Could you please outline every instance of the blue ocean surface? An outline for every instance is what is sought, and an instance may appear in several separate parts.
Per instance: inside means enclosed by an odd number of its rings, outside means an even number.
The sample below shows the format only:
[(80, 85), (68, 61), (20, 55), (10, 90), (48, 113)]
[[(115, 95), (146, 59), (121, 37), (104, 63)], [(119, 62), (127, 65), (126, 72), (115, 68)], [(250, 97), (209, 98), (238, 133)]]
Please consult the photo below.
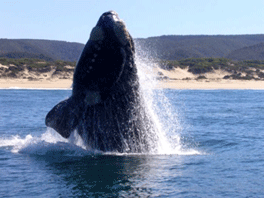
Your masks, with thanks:
[[(161, 129), (166, 132), (165, 136), (171, 144), (171, 149), (164, 148), (164, 152), (144, 154), (103, 153), (99, 151), (90, 151), (84, 148), (81, 139), (73, 135), (68, 141), (52, 130), (45, 127), (45, 116), (54, 105), (70, 96), (72, 90), (43, 90), (1, 89), (0, 95), (0, 197), (119, 197), (264, 197), (264, 90), (155, 90), (154, 95), (154, 101), (157, 97), (157, 106), (162, 103), (167, 103), (166, 109), (154, 108), (153, 112), (161, 123)], [(160, 94), (168, 100), (160, 100)]]

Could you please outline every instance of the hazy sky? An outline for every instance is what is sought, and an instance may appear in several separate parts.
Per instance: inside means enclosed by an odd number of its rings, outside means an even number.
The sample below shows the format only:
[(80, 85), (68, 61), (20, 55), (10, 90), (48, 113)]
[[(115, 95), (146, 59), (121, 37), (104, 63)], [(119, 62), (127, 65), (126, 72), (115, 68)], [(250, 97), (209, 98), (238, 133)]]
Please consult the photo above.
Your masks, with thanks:
[(76, 0), (33, 0), (15, 1), (1, 0), (0, 5), (0, 38), (26, 38), (39, 39), (60, 40), (74, 42), (86, 43), (92, 29), (103, 12), (110, 10), (115, 10), (126, 23), (128, 29), (134, 38), (144, 38), (152, 36), (169, 35), (191, 35), (204, 34), (208, 35), (223, 34), (264, 34), (264, 0), (82, 0), (84, 1)]

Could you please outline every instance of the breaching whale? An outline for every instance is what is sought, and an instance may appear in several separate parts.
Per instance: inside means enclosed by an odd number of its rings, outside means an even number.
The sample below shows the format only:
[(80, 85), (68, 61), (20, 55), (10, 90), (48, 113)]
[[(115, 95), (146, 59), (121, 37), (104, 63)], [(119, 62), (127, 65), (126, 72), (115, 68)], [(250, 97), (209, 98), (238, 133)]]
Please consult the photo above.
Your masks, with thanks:
[(150, 151), (155, 147), (153, 144), (156, 140), (156, 136), (154, 132), (153, 121), (148, 115), (146, 108), (142, 104), (142, 98), (140, 92), (140, 88), (135, 60), (135, 49), (133, 40), (126, 28), (124, 22), (120, 20), (116, 12), (110, 11), (102, 14), (97, 23), (91, 32), (90, 37), (85, 46), (77, 63), (74, 73), (73, 79), (72, 96), (58, 104), (47, 114), (45, 122), (47, 126), (53, 128), (64, 138), (68, 138), (75, 129), (89, 148), (105, 151), (130, 152), (136, 153)]

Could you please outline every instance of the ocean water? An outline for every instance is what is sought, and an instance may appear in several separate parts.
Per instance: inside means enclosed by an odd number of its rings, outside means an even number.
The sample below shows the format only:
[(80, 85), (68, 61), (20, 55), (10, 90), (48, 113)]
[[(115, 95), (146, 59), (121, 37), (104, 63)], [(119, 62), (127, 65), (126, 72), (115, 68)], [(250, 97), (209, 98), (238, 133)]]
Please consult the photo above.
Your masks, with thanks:
[[(41, 90), (1, 89), (0, 95), (0, 197), (264, 197), (264, 90), (155, 90), (153, 100), (157, 99), (156, 107), (166, 102), (166, 108), (153, 108), (154, 114), (158, 116), (165, 138), (170, 144), (170, 149), (161, 146), (161, 152), (146, 154), (133, 154), (103, 153), (99, 151), (89, 151), (84, 149), (81, 139), (74, 133), (68, 141), (64, 139), (54, 131), (46, 128), (44, 121), (46, 113), (56, 104), (70, 95), (71, 90)], [(167, 100), (160, 100), (160, 95)]]

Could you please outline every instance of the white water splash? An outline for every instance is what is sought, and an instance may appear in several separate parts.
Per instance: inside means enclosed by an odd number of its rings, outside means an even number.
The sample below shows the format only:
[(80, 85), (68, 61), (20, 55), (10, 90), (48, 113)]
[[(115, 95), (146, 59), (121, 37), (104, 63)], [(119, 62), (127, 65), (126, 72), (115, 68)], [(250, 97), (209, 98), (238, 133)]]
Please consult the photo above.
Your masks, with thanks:
[[(129, 153), (107, 152), (101, 152), (97, 150), (92, 150), (87, 147), (84, 143), (81, 138), (76, 132), (72, 134), (68, 140), (61, 137), (58, 133), (53, 130), (48, 128), (46, 132), (41, 135), (41, 137), (35, 137), (29, 134), (23, 138), (18, 135), (12, 136), (8, 138), (0, 138), (0, 148), (4, 148), (9, 150), (13, 153), (18, 153), (34, 155), (43, 156), (50, 156), (48, 157), (55, 156), (52, 158), (59, 158), (56, 160), (61, 160), (65, 157), (80, 157), (84, 156), (97, 154), (108, 155), (129, 156), (138, 155), (145, 155), (147, 153)], [(183, 150), (179, 141), (178, 147), (173, 149), (166, 146), (165, 149), (161, 147), (164, 144), (161, 144), (160, 149), (164, 149), (156, 153), (148, 153), (147, 155), (199, 155), (203, 154), (198, 151), (193, 149)]]
[(13, 153), (17, 153), (20, 149), (31, 143), (33, 140), (33, 138), (30, 134), (28, 135), (24, 138), (22, 138), (18, 135), (10, 136), (12, 137), (8, 138), (0, 139), (0, 148), (3, 147), (9, 147), (11, 148)]
[(50, 128), (46, 128), (48, 130), (39, 137), (35, 137), (29, 134), (23, 138), (18, 135), (12, 136), (8, 138), (0, 139), (0, 147), (10, 149), (14, 153), (21, 153), (37, 155), (48, 155), (61, 154), (65, 156), (69, 155), (72, 156), (79, 156), (88, 155), (95, 152), (87, 149), (82, 140), (80, 136), (75, 132), (71, 135), (69, 139), (66, 139), (60, 136), (57, 132)]
[(196, 155), (201, 153), (193, 149), (183, 149), (181, 142), (180, 133), (182, 129), (178, 118), (177, 111), (173, 109), (168, 99), (164, 93), (161, 89), (157, 90), (158, 81), (157, 79), (157, 75), (154, 71), (158, 66), (157, 62), (149, 56), (145, 51), (141, 51), (140, 46), (137, 45), (136, 64), (138, 69), (138, 73), (140, 82), (144, 105), (155, 124), (156, 132), (158, 137), (157, 148), (157, 153), (152, 154), (160, 154), (164, 155), (168, 154), (185, 155)]

